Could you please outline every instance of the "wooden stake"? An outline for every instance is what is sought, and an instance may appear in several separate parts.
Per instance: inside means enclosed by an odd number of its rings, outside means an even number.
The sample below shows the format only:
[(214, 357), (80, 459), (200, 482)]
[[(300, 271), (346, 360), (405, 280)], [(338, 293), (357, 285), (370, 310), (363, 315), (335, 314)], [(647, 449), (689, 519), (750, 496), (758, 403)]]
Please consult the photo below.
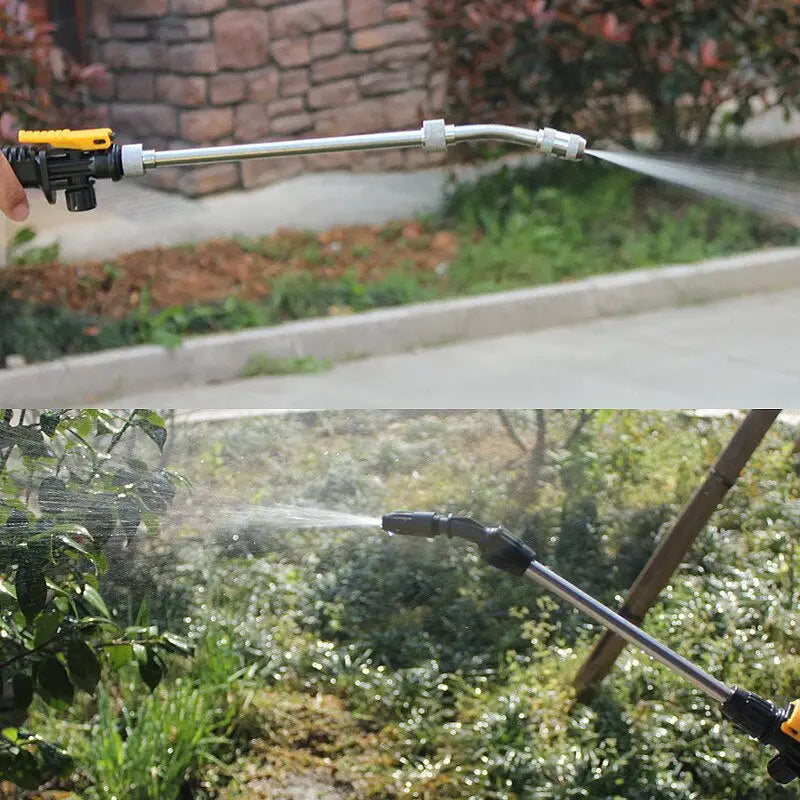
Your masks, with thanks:
[[(619, 613), (631, 622), (640, 626), (646, 614), (668, 582), (699, 534), (729, 490), (779, 414), (781, 410), (751, 410), (709, 472), (705, 480), (682, 511), (671, 529), (663, 536), (649, 560), (631, 587)], [(577, 674), (573, 682), (578, 702), (587, 702), (593, 696), (596, 686), (608, 673), (625, 646), (625, 641), (606, 630)]]

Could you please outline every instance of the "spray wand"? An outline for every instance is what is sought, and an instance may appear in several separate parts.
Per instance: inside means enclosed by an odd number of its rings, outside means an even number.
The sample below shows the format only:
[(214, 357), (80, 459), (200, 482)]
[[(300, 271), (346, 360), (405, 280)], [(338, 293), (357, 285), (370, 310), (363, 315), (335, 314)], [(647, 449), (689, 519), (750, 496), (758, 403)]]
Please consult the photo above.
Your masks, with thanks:
[(541, 585), (687, 680), (720, 705), (721, 712), (741, 730), (765, 746), (777, 750), (766, 766), (769, 776), (779, 784), (786, 784), (800, 776), (800, 699), (781, 708), (751, 692), (737, 687), (728, 687), (537, 561), (533, 550), (502, 527), (486, 527), (468, 517), (445, 515), (428, 512), (395, 512), (382, 517), (382, 528), (389, 533), (428, 538), (441, 534), (466, 540), (477, 545), (484, 560), (492, 566), (517, 576), (524, 576)]
[(20, 145), (0, 148), (24, 188), (41, 188), (49, 203), (55, 204), (57, 190), (65, 191), (67, 207), (70, 211), (88, 211), (97, 206), (94, 184), (96, 179), (120, 180), (124, 177), (139, 177), (160, 166), (186, 166), (282, 156), (305, 155), (350, 151), (419, 147), (429, 152), (444, 152), (449, 145), (467, 141), (498, 140), (531, 147), (543, 154), (551, 154), (566, 160), (577, 161), (583, 158), (587, 142), (582, 137), (550, 128), (536, 129), (495, 124), (448, 125), (441, 119), (423, 121), (421, 129), (413, 130), (171, 150), (145, 150), (142, 144), (115, 144), (113, 131), (109, 128), (78, 130), (20, 131), (18, 137)]

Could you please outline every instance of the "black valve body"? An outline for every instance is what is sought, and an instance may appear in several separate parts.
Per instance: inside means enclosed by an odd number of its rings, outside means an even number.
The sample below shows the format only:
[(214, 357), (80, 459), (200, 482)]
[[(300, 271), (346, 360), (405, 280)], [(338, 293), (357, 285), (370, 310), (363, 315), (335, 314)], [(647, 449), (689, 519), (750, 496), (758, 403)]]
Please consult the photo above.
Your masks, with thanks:
[(774, 747), (779, 752), (768, 761), (767, 769), (771, 778), (781, 784), (786, 784), (800, 776), (800, 742), (782, 731), (781, 726), (791, 715), (792, 706), (781, 708), (753, 693), (736, 687), (730, 698), (722, 705), (721, 710), (735, 725), (762, 744)]
[(67, 149), (37, 149), (26, 146), (4, 146), (1, 150), (24, 188), (40, 188), (49, 203), (55, 204), (57, 190), (64, 190), (67, 206), (70, 211), (84, 211), (94, 209), (97, 204), (93, 179), (108, 178), (118, 182), (123, 176), (120, 145), (113, 145), (106, 150), (86, 151)]

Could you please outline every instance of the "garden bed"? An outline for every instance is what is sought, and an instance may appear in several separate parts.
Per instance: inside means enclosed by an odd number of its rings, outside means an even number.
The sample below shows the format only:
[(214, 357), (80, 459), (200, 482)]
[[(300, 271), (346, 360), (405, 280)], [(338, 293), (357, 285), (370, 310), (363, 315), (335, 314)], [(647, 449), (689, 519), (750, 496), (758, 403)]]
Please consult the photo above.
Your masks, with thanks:
[[(377, 515), (393, 508), (433, 508), (505, 524), (534, 548), (543, 562), (608, 604), (630, 584), (651, 554), (660, 529), (677, 515), (734, 429), (732, 418), (704, 419), (685, 412), (619, 411), (511, 411), (504, 422), (492, 410), (459, 413), (325, 412), (182, 426), (171, 440), (168, 467), (195, 487), (178, 491), (159, 531), (116, 553), (119, 566), (102, 578), (102, 595), (125, 619), (125, 597), (148, 598), (150, 623), (198, 643), (194, 657), (171, 654), (166, 675), (152, 693), (135, 673), (104, 668), (103, 692), (115, 700), (106, 713), (84, 692), (67, 712), (35, 698), (30, 727), (75, 754), (73, 769), (54, 784), (97, 800), (133, 796), (115, 786), (153, 786), (151, 797), (232, 800), (309, 797), (350, 800), (572, 797), (633, 798), (741, 797), (780, 800), (787, 795), (765, 776), (763, 750), (720, 719), (718, 709), (692, 687), (628, 647), (590, 705), (570, 709), (573, 674), (599, 633), (598, 627), (534, 587), (483, 565), (466, 546), (386, 536), (371, 528), (324, 532), (266, 524), (258, 512), (286, 502)], [(777, 423), (647, 617), (647, 631), (719, 678), (776, 697), (793, 696), (798, 680), (794, 524), (800, 457), (790, 449), (796, 432)], [(187, 698), (208, 698), (199, 720), (216, 735), (199, 740), (192, 716), (179, 713)], [(145, 438), (132, 454), (153, 460), (152, 442)], [(186, 772), (173, 768), (185, 753)], [(108, 755), (118, 741), (117, 765)]]
[(568, 281), (592, 275), (670, 263), (688, 263), (760, 248), (800, 243), (798, 228), (701, 198), (613, 168), (589, 162), (581, 166), (555, 164), (543, 169), (505, 168), (496, 174), (450, 190), (440, 215), (386, 225), (338, 228), (319, 233), (287, 229), (262, 238), (217, 240), (201, 244), (143, 250), (103, 262), (60, 264), (51, 248), (41, 253), (28, 250), (14, 267), (0, 273), (0, 365), (12, 353), (34, 362), (126, 345), (153, 343), (176, 347), (185, 335), (244, 329), (294, 319), (342, 314), (424, 300)]

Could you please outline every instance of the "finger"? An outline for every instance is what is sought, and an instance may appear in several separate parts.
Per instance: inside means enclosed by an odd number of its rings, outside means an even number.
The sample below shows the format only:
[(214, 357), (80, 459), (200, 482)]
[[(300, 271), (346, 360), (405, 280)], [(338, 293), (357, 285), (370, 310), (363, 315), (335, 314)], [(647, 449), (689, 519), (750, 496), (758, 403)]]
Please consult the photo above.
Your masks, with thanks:
[(7, 160), (4, 156), (0, 153), (0, 210), (11, 219), (17, 222), (22, 222), (29, 216), (30, 207), (24, 190)]

